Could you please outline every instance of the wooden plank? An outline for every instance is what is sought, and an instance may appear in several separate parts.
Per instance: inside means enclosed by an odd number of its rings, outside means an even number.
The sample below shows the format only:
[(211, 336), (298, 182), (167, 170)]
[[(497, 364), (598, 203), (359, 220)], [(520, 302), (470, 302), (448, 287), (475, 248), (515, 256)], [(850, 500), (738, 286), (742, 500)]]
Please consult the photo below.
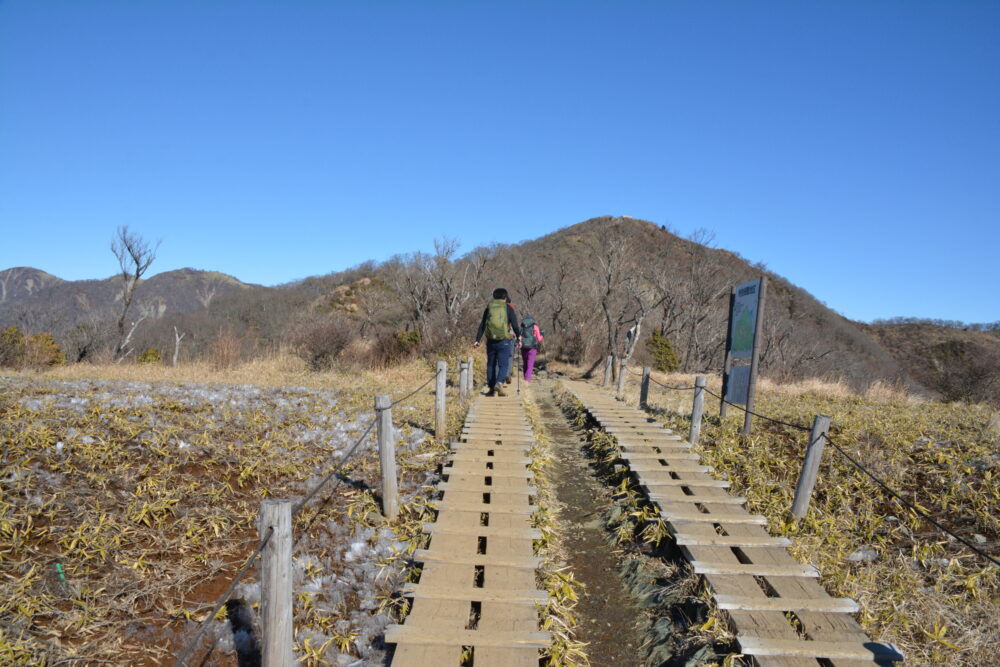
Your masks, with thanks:
[(747, 597), (727, 595), (716, 595), (715, 599), (720, 609), (733, 609), (767, 611), (811, 611), (837, 613), (855, 613), (859, 610), (859, 606), (854, 600), (846, 598), (835, 598), (829, 597), (825, 599), (808, 598), (758, 597)]
[(541, 539), (541, 529), (527, 527), (515, 529), (501, 529), (490, 526), (450, 527), (443, 526), (438, 523), (424, 523), (421, 532), (429, 534), (436, 534), (440, 533), (485, 536), (521, 538), (528, 539)]
[(668, 461), (667, 465), (642, 462), (629, 463), (629, 468), (635, 472), (701, 472), (706, 473), (714, 471), (714, 467), (698, 464), (694, 464), (688, 461), (671, 461), (666, 457), (662, 457)]
[(438, 552), (432, 549), (417, 549), (412, 556), (415, 561), (463, 564), (472, 565), (490, 565), (534, 569), (538, 567), (542, 559), (538, 557), (509, 557), (484, 554), (467, 554), (445, 553)]
[(838, 642), (829, 642), (802, 640), (781, 640), (743, 635), (737, 635), (737, 640), (744, 653), (757, 656), (791, 656), (819, 658), (875, 661), (902, 661), (904, 658), (900, 650), (893, 644), (871, 641), (852, 645)]
[(454, 441), (450, 443), (450, 447), (458, 453), (476, 453), (490, 451), (501, 452), (509, 454), (516, 454), (524, 456), (530, 451), (534, 442), (522, 444), (501, 443), (489, 442), (460, 442)]
[(402, 595), (408, 597), (434, 599), (476, 601), (495, 601), (516, 604), (526, 604), (533, 605), (537, 603), (547, 604), (549, 599), (546, 591), (536, 590), (521, 590), (480, 588), (459, 586), (433, 587), (416, 583), (407, 583), (403, 585)]
[(687, 451), (680, 451), (656, 452), (652, 451), (642, 452), (635, 452), (623, 450), (620, 455), (621, 460), (629, 462), (639, 463), (664, 459), (690, 461), (695, 461), (700, 460), (700, 455), (696, 453)]
[(724, 496), (704, 495), (703, 492), (717, 490), (718, 487), (689, 487), (695, 493), (691, 495), (685, 494), (681, 487), (668, 487), (660, 486), (655, 493), (647, 493), (648, 498), (655, 502), (695, 502), (707, 505), (742, 505), (747, 502), (746, 498), (741, 496)]
[(678, 545), (721, 546), (733, 547), (770, 546), (780, 546), (785, 547), (793, 545), (787, 538), (763, 537), (706, 535), (695, 535), (687, 533), (678, 533), (673, 536)]
[(526, 465), (530, 465), (532, 459), (516, 452), (506, 452), (502, 451), (490, 456), (484, 454), (486, 453), (462, 452), (447, 455), (447, 460), (453, 463), (476, 463), (495, 462), (514, 463)]
[(709, 562), (695, 560), (691, 563), (696, 574), (722, 574), (760, 576), (791, 576), (817, 578), (821, 575), (817, 568), (811, 565), (774, 565), (751, 563), (747, 564), (743, 563)]
[(535, 477), (534, 473), (525, 468), (519, 471), (514, 472), (492, 469), (488, 469), (481, 467), (475, 470), (463, 469), (459, 469), (449, 466), (443, 466), (441, 474), (447, 478), (465, 476), (470, 478), (477, 477), (505, 478), (514, 479), (533, 480)]
[(640, 480), (640, 484), (651, 491), (659, 487), (671, 487), (675, 488), (684, 487), (689, 487), (693, 488), (700, 487), (729, 488), (730, 484), (727, 480), (719, 480), (707, 477), (704, 479), (672, 479)]
[(547, 632), (537, 631), (533, 632), (483, 633), (476, 630), (456, 630), (444, 628), (436, 630), (412, 629), (407, 625), (391, 624), (386, 626), (385, 637), (386, 643), (410, 643), (418, 645), (436, 645), (512, 647), (546, 648), (551, 645), (551, 635)]
[(676, 509), (661, 509), (660, 514), (665, 518), (671, 521), (682, 521), (712, 523), (767, 525), (767, 521), (766, 517), (760, 515), (732, 516), (721, 516), (717, 514), (705, 513), (698, 512), (695, 508), (687, 512)]
[[(477, 491), (488, 492), (500, 490), (507, 492), (514, 491), (510, 487), (501, 489), (485, 484), (485, 480), (475, 483), (462, 480), (463, 481), (451, 481), (439, 483), (437, 489), (443, 491), (467, 491), (472, 490)], [(537, 496), (537, 487), (525, 486), (517, 488), (517, 492), (531, 496)]]
[(509, 504), (479, 503), (473, 503), (456, 501), (450, 502), (446, 499), (431, 501), (428, 505), (440, 511), (466, 511), (485, 512), (493, 514), (513, 514), (530, 516), (539, 508), (535, 505), (531, 505), (517, 506)]

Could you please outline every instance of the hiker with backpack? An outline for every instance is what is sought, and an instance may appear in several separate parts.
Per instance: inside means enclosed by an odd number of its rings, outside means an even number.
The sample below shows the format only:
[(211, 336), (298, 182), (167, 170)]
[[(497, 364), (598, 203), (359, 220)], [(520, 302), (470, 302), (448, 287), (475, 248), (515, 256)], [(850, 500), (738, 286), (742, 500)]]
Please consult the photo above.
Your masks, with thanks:
[(521, 352), (524, 365), (524, 376), (525, 382), (531, 382), (533, 374), (535, 359), (541, 346), (544, 335), (536, 323), (531, 315), (526, 315), (522, 321)]
[[(521, 332), (516, 314), (507, 301), (507, 291), (501, 287), (493, 291), (493, 298), (487, 305), (477, 332), (473, 347), (478, 347), (485, 333), (487, 341), (487, 396), (506, 396), (501, 386), (510, 371), (513, 345), (519, 342)], [(508, 338), (508, 330), (513, 332), (515, 338)]]

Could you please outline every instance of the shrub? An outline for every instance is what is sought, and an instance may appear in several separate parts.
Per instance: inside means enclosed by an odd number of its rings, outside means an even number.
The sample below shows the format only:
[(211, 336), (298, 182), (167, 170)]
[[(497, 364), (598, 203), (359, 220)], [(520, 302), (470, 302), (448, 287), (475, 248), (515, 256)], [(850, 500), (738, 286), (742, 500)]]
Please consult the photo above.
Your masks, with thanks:
[(291, 344), (293, 352), (307, 363), (310, 369), (314, 371), (328, 370), (354, 337), (353, 327), (347, 322), (338, 318), (330, 318), (302, 325), (291, 336)]
[(35, 368), (39, 369), (65, 363), (65, 356), (61, 348), (55, 341), (51, 333), (45, 332), (30, 336), (25, 336), (15, 327), (11, 327), (0, 333), (0, 366), (16, 369), (29, 368)]
[(372, 350), (371, 363), (373, 367), (384, 368), (399, 364), (416, 355), (419, 350), (420, 340), (419, 331), (400, 331), (382, 334), (377, 338)]
[(64, 353), (53, 337), (51, 333), (47, 332), (42, 332), (29, 338), (27, 346), (27, 356), (28, 364), (33, 367), (39, 368), (64, 364), (66, 360)]
[(24, 335), (14, 326), (0, 332), (0, 367), (13, 368), (22, 368), (25, 362), (26, 348), (26, 341)]
[(213, 368), (217, 370), (223, 370), (232, 368), (238, 364), (241, 358), (243, 343), (241, 339), (231, 330), (226, 329), (219, 332), (210, 347), (209, 353)]
[(138, 363), (143, 364), (152, 364), (157, 365), (162, 364), (162, 358), (159, 352), (156, 348), (150, 347), (145, 350), (138, 358)]
[(563, 336), (555, 354), (556, 360), (571, 364), (578, 364), (582, 363), (586, 352), (587, 346), (580, 332), (574, 330)]
[(678, 367), (679, 363), (670, 341), (667, 337), (663, 335), (661, 328), (655, 328), (650, 336), (645, 343), (647, 349), (653, 357), (655, 369), (661, 372), (674, 372)]

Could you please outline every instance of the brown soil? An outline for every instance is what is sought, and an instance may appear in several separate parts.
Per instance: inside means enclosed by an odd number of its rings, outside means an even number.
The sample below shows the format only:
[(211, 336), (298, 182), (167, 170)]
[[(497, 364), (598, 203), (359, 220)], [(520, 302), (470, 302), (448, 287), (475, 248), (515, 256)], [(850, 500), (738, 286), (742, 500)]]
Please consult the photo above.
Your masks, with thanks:
[(620, 576), (618, 554), (609, 541), (600, 514), (612, 503), (607, 488), (595, 477), (584, 454), (581, 434), (574, 430), (556, 404), (551, 381), (535, 381), (533, 393), (541, 414), (542, 423), (552, 441), (552, 449), (555, 460), (552, 478), (558, 500), (563, 506), (560, 512), (560, 528), (567, 561), (575, 578), (585, 586), (575, 611), (579, 621), (575, 638), (588, 644), (586, 651), (593, 667), (635, 664), (642, 640), (636, 621), (642, 617), (642, 613), (628, 593)]

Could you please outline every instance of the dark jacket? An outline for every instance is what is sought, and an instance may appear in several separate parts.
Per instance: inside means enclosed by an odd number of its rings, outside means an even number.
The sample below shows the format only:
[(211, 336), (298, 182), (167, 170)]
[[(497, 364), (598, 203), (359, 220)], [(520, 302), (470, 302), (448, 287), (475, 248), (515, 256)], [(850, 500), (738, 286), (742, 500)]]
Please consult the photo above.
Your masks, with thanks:
[[(507, 318), (512, 330), (516, 337), (520, 338), (520, 329), (517, 318), (516, 313), (509, 303), (507, 306)], [(481, 322), (477, 331), (475, 341), (479, 342), (484, 333), (489, 314), (489, 306), (484, 311)]]

